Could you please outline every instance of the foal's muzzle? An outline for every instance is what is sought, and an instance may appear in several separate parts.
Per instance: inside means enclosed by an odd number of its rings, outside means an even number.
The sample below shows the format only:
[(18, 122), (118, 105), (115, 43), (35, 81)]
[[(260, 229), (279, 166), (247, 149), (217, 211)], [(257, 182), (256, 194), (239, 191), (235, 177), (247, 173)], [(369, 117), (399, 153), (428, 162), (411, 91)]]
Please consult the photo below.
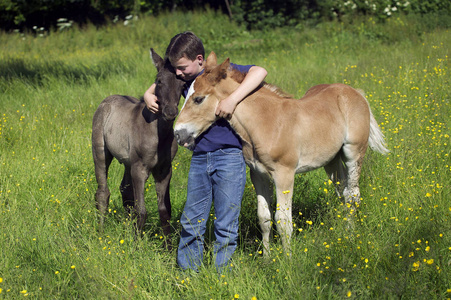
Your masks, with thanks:
[(163, 118), (167, 121), (174, 121), (178, 114), (178, 108), (176, 107), (165, 107), (162, 111)]
[(182, 129), (175, 129), (174, 134), (178, 144), (191, 150), (194, 148), (194, 139), (192, 135), (184, 128), (180, 128)]

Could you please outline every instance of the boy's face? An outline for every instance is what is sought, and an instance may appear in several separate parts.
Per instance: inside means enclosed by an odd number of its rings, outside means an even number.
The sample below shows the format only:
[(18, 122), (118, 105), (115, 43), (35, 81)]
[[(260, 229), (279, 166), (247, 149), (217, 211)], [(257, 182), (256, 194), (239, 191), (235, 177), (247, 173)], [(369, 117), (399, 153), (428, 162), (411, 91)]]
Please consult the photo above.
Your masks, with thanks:
[(194, 79), (203, 69), (204, 67), (204, 62), (203, 57), (202, 55), (198, 55), (195, 60), (191, 60), (187, 58), (184, 56), (174, 63), (172, 63), (172, 64), (176, 71), (176, 75), (182, 79), (182, 80), (187, 81)]

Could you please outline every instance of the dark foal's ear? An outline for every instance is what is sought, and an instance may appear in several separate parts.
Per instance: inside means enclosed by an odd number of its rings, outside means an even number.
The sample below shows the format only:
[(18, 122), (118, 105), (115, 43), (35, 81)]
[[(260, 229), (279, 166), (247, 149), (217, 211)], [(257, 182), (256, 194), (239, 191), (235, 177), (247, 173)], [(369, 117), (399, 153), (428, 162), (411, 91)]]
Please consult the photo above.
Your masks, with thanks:
[(158, 72), (159, 71), (164, 67), (164, 62), (162, 58), (155, 52), (153, 48), (150, 48), (150, 54), (152, 61), (155, 66)]

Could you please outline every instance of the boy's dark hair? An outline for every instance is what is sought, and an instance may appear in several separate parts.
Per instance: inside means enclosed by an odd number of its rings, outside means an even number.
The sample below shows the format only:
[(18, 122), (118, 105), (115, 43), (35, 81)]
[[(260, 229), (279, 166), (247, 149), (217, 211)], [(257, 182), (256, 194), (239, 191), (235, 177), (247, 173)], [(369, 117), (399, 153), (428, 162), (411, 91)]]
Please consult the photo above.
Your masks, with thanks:
[(174, 63), (184, 56), (190, 60), (195, 60), (198, 54), (205, 56), (205, 52), (203, 44), (201, 40), (193, 32), (188, 31), (181, 33), (174, 36), (171, 40), (167, 48), (166, 52), (166, 56), (172, 64)]

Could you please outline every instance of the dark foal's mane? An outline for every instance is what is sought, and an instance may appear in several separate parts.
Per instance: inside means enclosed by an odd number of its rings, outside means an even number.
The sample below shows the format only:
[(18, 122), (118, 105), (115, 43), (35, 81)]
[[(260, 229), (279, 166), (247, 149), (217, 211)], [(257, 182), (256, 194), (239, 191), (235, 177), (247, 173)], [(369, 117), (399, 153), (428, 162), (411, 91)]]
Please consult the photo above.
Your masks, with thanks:
[[(265, 89), (275, 94), (280, 97), (284, 98), (288, 98), (292, 99), (293, 97), (292, 95), (283, 91), (282, 89), (275, 85), (265, 82), (263, 82), (258, 89), (264, 88)], [(231, 72), (230, 77), (238, 83), (242, 83), (242, 82), (247, 74), (248, 73), (243, 73), (235, 69), (231, 68), (229, 70), (230, 74)]]

